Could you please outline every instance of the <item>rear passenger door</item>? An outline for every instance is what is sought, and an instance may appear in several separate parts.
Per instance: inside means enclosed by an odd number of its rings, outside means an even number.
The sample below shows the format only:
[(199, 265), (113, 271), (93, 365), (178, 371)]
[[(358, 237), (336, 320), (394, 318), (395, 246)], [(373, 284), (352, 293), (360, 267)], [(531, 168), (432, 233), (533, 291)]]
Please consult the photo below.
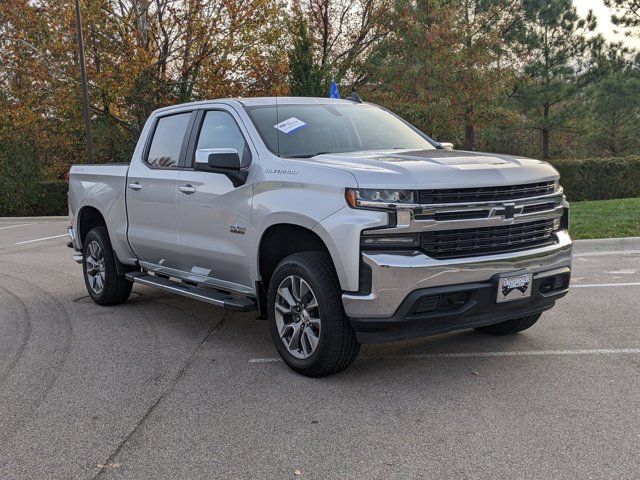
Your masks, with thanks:
[(177, 265), (177, 250), (178, 226), (177, 213), (178, 175), (184, 164), (184, 157), (195, 114), (190, 111), (161, 116), (156, 119), (145, 147), (141, 161), (136, 160), (132, 162), (127, 179), (126, 193), (128, 220), (128, 239), (133, 250), (143, 266), (158, 270), (164, 268), (175, 269)]
[(232, 109), (221, 106), (217, 109), (201, 111), (194, 127), (185, 165), (179, 176), (178, 189), (178, 207), (180, 266), (193, 280), (236, 291), (247, 293), (254, 292), (251, 283), (250, 260), (256, 253), (251, 251), (248, 232), (252, 193), (252, 178), (251, 169), (246, 183), (235, 187), (230, 179), (224, 174), (201, 171), (196, 171), (192, 168), (196, 152), (202, 150), (223, 148), (236, 150), (240, 155), (243, 167), (249, 167), (255, 154), (250, 144), (243, 124)]

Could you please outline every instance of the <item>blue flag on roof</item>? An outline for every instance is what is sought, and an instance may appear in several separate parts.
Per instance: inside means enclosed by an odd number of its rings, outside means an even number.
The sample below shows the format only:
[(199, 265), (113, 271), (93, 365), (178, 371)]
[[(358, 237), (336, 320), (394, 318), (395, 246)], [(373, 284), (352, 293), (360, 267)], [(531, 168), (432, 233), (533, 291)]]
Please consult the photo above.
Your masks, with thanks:
[(337, 84), (332, 80), (330, 89), (330, 93), (329, 97), (332, 98), (338, 99), (341, 97), (340, 96)]

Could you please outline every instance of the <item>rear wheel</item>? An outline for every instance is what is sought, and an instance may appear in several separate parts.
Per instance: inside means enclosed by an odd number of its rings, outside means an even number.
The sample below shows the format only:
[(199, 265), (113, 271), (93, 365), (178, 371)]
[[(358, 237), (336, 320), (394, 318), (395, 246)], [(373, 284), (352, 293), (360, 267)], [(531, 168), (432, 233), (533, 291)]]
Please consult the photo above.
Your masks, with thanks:
[(527, 329), (534, 325), (540, 318), (542, 314), (541, 313), (537, 313), (525, 317), (514, 319), (491, 325), (476, 328), (477, 331), (488, 334), (497, 335), (501, 335), (514, 334)]
[(336, 373), (345, 369), (354, 361), (359, 351), (360, 346), (343, 310), (340, 297), (341, 291), (330, 257), (325, 252), (304, 252), (288, 256), (277, 266), (270, 280), (267, 299), (268, 303), (269, 328), (274, 343), (278, 352), (287, 365), (297, 372), (306, 376), (315, 377)]
[(95, 303), (106, 306), (123, 303), (128, 299), (133, 285), (124, 276), (118, 275), (115, 255), (112, 249), (106, 227), (95, 227), (89, 231), (83, 243), (83, 271), (85, 283), (89, 294)]

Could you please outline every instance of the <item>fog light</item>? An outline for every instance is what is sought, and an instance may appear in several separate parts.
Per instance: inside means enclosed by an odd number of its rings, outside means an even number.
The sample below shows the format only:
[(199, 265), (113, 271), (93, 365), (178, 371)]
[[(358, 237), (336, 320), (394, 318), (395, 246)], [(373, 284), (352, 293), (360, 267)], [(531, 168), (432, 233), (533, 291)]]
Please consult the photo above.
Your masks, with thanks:
[(561, 225), (561, 218), (556, 218), (555, 220), (554, 218), (552, 225), (553, 231), (556, 231), (560, 229)]

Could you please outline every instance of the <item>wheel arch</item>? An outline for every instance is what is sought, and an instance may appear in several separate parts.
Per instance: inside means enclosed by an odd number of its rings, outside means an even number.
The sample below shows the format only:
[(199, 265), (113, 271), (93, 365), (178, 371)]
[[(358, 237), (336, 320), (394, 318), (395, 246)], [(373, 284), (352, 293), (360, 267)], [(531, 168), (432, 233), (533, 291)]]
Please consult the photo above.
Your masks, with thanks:
[(84, 244), (84, 241), (89, 231), (93, 228), (103, 226), (108, 229), (104, 215), (95, 207), (91, 206), (85, 206), (79, 210), (77, 224), (78, 236), (81, 248)]
[(331, 257), (335, 270), (335, 264), (329, 248), (323, 239), (309, 227), (298, 224), (282, 222), (270, 225), (263, 232), (258, 243), (257, 258), (258, 275), (260, 279), (257, 289), (260, 311), (265, 313), (266, 303), (266, 291), (273, 272), (281, 260), (292, 254), (309, 251), (319, 251), (326, 252)]
[(126, 273), (137, 269), (137, 267), (123, 264), (120, 260), (115, 248), (113, 248), (113, 244), (107, 223), (104, 216), (99, 209), (93, 206), (87, 205), (79, 210), (77, 220), (78, 237), (81, 249), (83, 248), (85, 239), (90, 230), (97, 227), (103, 227), (107, 230), (107, 234), (116, 263), (116, 268), (119, 275), (123, 275)]

